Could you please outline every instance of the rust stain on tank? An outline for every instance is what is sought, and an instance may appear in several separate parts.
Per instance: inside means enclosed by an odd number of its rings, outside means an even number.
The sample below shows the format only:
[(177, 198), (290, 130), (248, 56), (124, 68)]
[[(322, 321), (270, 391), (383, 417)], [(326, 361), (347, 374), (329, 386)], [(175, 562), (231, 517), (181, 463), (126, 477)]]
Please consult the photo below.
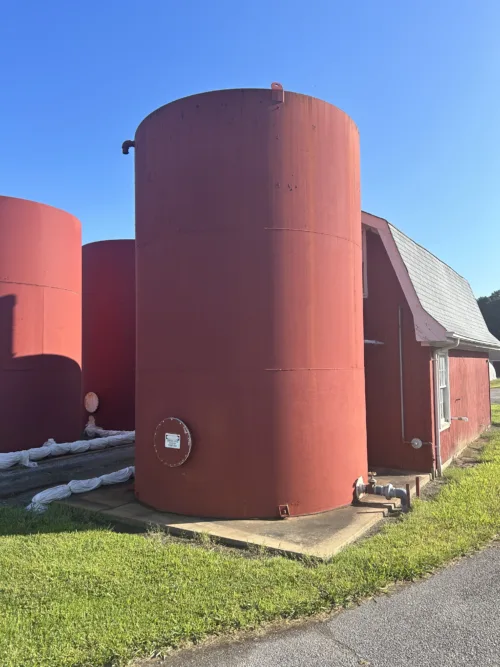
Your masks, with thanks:
[(95, 412), (96, 423), (103, 428), (133, 430), (135, 422), (135, 241), (131, 239), (101, 241), (87, 244), (83, 248), (83, 284), (82, 288), (83, 310), (83, 387), (84, 395), (90, 392), (96, 393), (100, 404)]
[[(351, 503), (354, 479), (367, 473), (363, 359), (359, 137), (353, 121), (341, 110), (321, 100), (285, 91), (283, 103), (274, 103), (272, 90), (222, 90), (181, 99), (156, 110), (141, 123), (135, 135), (137, 296), (136, 490), (141, 501), (158, 509), (192, 515), (220, 517), (278, 517), (280, 506), (289, 505), (291, 515), (314, 513)], [(161, 466), (154, 451), (155, 426), (169, 416), (184, 420), (192, 433), (193, 447), (190, 458), (178, 469)]]
[(61, 442), (78, 439), (81, 428), (81, 228), (78, 219), (64, 211), (32, 201), (0, 196), (0, 451), (12, 451), (42, 445), (49, 437)]

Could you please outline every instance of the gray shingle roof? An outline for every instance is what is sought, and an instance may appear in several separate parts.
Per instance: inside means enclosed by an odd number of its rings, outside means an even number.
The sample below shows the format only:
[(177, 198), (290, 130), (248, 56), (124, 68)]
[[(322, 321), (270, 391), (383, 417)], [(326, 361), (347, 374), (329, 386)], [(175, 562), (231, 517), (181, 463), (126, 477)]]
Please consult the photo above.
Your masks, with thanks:
[(450, 267), (389, 223), (388, 227), (408, 272), (410, 278), (423, 309), (449, 332), (456, 335), (484, 345), (500, 347), (500, 342), (489, 332), (469, 283)]

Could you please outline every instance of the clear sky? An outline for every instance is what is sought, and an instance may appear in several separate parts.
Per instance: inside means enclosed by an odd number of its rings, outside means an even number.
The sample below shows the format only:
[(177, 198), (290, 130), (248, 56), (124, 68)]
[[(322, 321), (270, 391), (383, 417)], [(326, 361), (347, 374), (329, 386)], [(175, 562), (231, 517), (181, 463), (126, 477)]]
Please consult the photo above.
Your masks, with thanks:
[(342, 108), (357, 122), (361, 136), (363, 208), (387, 219), (469, 279), (477, 296), (500, 288), (500, 0), (257, 0), (243, 2), (223, 0), (3, 0), (0, 22), (0, 193), (41, 201), (67, 210), (82, 220), (84, 241), (134, 236), (133, 155), (121, 156), (121, 142), (132, 137), (139, 122), (154, 109), (181, 96), (212, 89), (236, 87), (268, 87), (272, 81), (280, 81), (286, 89), (320, 97)]

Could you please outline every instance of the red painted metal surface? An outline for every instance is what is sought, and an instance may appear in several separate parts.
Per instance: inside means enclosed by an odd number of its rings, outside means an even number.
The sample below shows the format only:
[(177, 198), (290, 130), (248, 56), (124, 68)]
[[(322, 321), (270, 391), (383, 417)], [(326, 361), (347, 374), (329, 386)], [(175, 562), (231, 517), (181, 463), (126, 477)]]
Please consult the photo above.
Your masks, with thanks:
[[(284, 91), (282, 103), (271, 90), (222, 90), (183, 99), (156, 110), (141, 123), (135, 135), (137, 292), (136, 491), (139, 500), (158, 509), (187, 514), (220, 517), (278, 517), (280, 506), (288, 506), (291, 515), (313, 513), (351, 503), (355, 478), (367, 474), (363, 357), (359, 148), (358, 130), (347, 114), (320, 100)], [(193, 436), (192, 454), (183, 465), (171, 469), (162, 464), (155, 450), (154, 435), (159, 422), (172, 415), (185, 421)]]
[(94, 416), (97, 424), (103, 428), (133, 430), (135, 421), (135, 241), (131, 239), (102, 241), (86, 244), (83, 248), (83, 283), (82, 287), (83, 307), (83, 395), (94, 391), (99, 401)]
[(443, 463), (450, 459), (454, 454), (479, 436), (490, 424), (490, 391), (488, 357), (487, 353), (479, 353), (457, 350), (449, 350), (450, 409), (451, 417), (468, 417), (468, 422), (452, 420), (450, 427), (441, 432), (441, 455)]
[(0, 201), (0, 451), (7, 452), (41, 445), (51, 437), (61, 442), (78, 439), (81, 427), (81, 230), (79, 220), (66, 212), (36, 202), (1, 196)]
[[(424, 442), (433, 442), (433, 427), (431, 355), (430, 348), (423, 347), (416, 341), (412, 314), (386, 251), (380, 238), (376, 233), (368, 231), (366, 235), (368, 297), (364, 301), (364, 333), (366, 339), (381, 341), (384, 345), (365, 345), (365, 371), (368, 454), (370, 467), (430, 471), (432, 467), (432, 446), (426, 445), (417, 451), (409, 444), (412, 438), (419, 438)], [(402, 307), (403, 386), (405, 422), (405, 443), (402, 435), (401, 412), (399, 340), (399, 324), (398, 311)]]

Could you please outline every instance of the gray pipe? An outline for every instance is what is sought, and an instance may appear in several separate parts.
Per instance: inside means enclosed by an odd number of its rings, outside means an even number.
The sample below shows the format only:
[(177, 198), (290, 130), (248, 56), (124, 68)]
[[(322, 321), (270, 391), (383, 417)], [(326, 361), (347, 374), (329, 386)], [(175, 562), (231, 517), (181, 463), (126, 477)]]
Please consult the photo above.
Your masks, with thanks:
[(392, 484), (382, 485), (378, 485), (371, 481), (367, 484), (364, 484), (362, 476), (356, 481), (355, 488), (355, 494), (356, 500), (359, 500), (361, 495), (365, 493), (383, 496), (388, 500), (395, 498), (399, 498), (401, 501), (402, 510), (407, 511), (409, 503), (406, 489), (394, 487)]

